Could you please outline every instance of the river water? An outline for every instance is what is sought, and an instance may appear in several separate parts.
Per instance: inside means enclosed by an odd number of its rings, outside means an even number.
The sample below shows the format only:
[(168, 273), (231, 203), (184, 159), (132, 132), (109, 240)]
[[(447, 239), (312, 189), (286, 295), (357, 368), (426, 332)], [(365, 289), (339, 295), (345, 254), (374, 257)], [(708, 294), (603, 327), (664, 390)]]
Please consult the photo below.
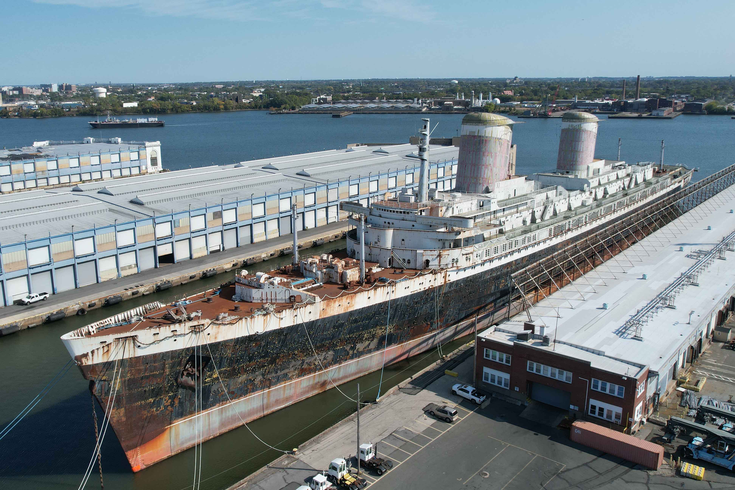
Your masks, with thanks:
[[(114, 130), (91, 130), (85, 117), (38, 120), (0, 120), (0, 147), (18, 147), (42, 140), (82, 140), (85, 136), (102, 137), (122, 136), (125, 140), (161, 140), (164, 166), (173, 169), (232, 162), (341, 147), (354, 142), (398, 143), (407, 141), (420, 128), (420, 115), (355, 115), (340, 119), (317, 115), (270, 115), (264, 112), (239, 112), (235, 113), (174, 115), (164, 116), (165, 128)], [(0, 488), (37, 489), (78, 488), (94, 446), (91, 398), (85, 381), (74, 367), (0, 444)], [(618, 138), (623, 138), (621, 158), (630, 162), (659, 160), (661, 139), (666, 141), (665, 161), (699, 168), (696, 180), (735, 162), (735, 121), (725, 117), (682, 116), (673, 120), (604, 120), (598, 135), (597, 157), (616, 158)], [(166, 301), (216, 285), (230, 278), (217, 276), (150, 296), (0, 338), (0, 424), (2, 428), (31, 401), (70, 359), (58, 337), (73, 329), (152, 300)], [(354, 404), (333, 389), (248, 425), (262, 439), (282, 449), (292, 449), (354, 411)], [(230, 485), (277, 457), (278, 453), (263, 446), (243, 427), (203, 444), (202, 489), (222, 489)], [(192, 486), (194, 451), (184, 452), (137, 474), (133, 474), (112, 431), (108, 432), (102, 452), (105, 486), (116, 489), (183, 489)], [(526, 119), (514, 127), (514, 142), (518, 145), (517, 172), (521, 175), (554, 168), (561, 123), (559, 119)], [(417, 359), (386, 368), (382, 392), (438, 358), (436, 350)], [(457, 135), (462, 115), (432, 116), (437, 136)], [(379, 372), (359, 379), (366, 400), (376, 399)], [(257, 270), (268, 270), (290, 259), (282, 257), (253, 267)], [(310, 250), (318, 254), (345, 245), (339, 242)], [(86, 488), (97, 488), (99, 475), (95, 469)], [(354, 397), (357, 381), (344, 386), (343, 391)]]

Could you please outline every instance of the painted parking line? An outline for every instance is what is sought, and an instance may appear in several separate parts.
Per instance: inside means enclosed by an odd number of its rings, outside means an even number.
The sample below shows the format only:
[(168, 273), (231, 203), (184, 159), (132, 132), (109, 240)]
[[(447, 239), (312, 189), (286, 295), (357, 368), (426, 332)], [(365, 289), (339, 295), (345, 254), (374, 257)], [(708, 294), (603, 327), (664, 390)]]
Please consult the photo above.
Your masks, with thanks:
[(385, 444), (389, 446), (410, 456), (413, 454), (409, 452), (388, 442), (384, 440), (380, 441), (380, 444)]
[(465, 485), (481, 471), (487, 466), (504, 451), (510, 446), (505, 445), (505, 446), (486, 463), (481, 467), (466, 480), (463, 484), (464, 485)]
[[(544, 480), (547, 480), (547, 483), (557, 476), (559, 472), (564, 466), (546, 459), (536, 456), (514, 477), (514, 479), (505, 486), (505, 490), (526, 490), (537, 485), (541, 485)], [(543, 485), (541, 488), (545, 488)]]
[(440, 433), (443, 433), (444, 431), (433, 426), (438, 422), (436, 421), (432, 421), (432, 425), (425, 422), (420, 419), (416, 419), (415, 423), (416, 422), (417, 422), (426, 428), (428, 428)]
[(515, 478), (525, 470), (538, 456), (536, 454), (526, 465), (514, 475), (512, 479), (501, 488), (501, 490), (503, 490), (515, 480)]
[(402, 429), (414, 435), (414, 437), (418, 437), (429, 440), (426, 443), (425, 441), (424, 445), (428, 444), (431, 440), (432, 441), (437, 437), (431, 437), (420, 432), (417, 432), (404, 426), (403, 425)]
[(526, 452), (531, 455), (545, 459), (546, 459), (556, 464), (566, 466), (562, 463), (527, 449), (502, 440), (491, 436), (487, 437), (499, 442), (505, 444), (509, 446)]
[[(423, 446), (425, 447), (422, 447), (414, 453), (412, 454), (408, 453), (406, 454), (410, 454), (404, 460), (400, 461), (396, 464), (395, 463), (392, 472), (412, 457), (419, 452), (420, 452), (427, 446)], [(452, 425), (438, 436), (437, 435), (437, 440), (442, 435), (450, 430), (454, 427), (456, 427), (461, 420), (458, 421), (458, 422)], [(431, 444), (427, 444), (428, 447)], [(401, 450), (403, 452), (407, 452), (402, 450)], [(392, 446), (391, 444), (387, 443), (388, 444)]]
[(709, 372), (696, 369), (695, 373), (711, 378), (721, 381), (733, 384), (735, 384), (735, 379), (725, 376), (714, 373)]
[(418, 447), (418, 448), (422, 448), (426, 446), (424, 445), (422, 445), (415, 442), (402, 437), (394, 432), (391, 435), (406, 442), (414, 445)]

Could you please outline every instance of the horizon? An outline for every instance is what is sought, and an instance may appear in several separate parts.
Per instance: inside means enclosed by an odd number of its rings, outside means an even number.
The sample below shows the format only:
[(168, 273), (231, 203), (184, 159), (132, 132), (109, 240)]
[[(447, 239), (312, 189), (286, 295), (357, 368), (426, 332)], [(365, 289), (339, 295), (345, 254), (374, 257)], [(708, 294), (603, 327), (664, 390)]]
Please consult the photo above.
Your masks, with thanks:
[[(475, 82), (491, 82), (502, 81), (514, 78), (514, 75), (504, 77), (378, 77), (356, 78), (323, 78), (301, 79), (250, 79), (228, 80), (168, 81), (157, 82), (145, 81), (120, 82), (116, 81), (99, 82), (47, 81), (28, 83), (16, 83), (0, 81), (0, 86), (21, 86), (34, 87), (54, 83), (68, 83), (83, 87), (90, 86), (139, 86), (189, 85), (234, 84), (260, 84), (280, 82), (293, 83), (324, 82), (389, 81), (447, 81), (456, 80), (460, 82), (466, 81)], [(549, 77), (537, 76), (517, 78), (527, 81), (543, 81), (547, 80), (562, 81), (578, 81), (584, 79), (588, 81), (601, 80), (611, 81), (620, 80), (635, 80), (638, 75), (624, 75), (622, 76), (595, 76), (575, 77), (569, 76)], [(698, 79), (723, 79), (732, 78), (733, 75), (715, 75), (709, 76), (687, 75), (670, 75), (664, 76), (640, 75), (641, 80)]]
[[(728, 59), (735, 59), (735, 47), (726, 28), (708, 28), (714, 11), (719, 19), (735, 17), (735, 4), (724, 0), (713, 0), (705, 10), (686, 0), (621, 0), (613, 6), (568, 0), (552, 3), (530, 0), (521, 5), (468, 0), (450, 8), (435, 0), (281, 0), (257, 3), (247, 0), (18, 0), (5, 7), (0, 25), (14, 46), (5, 53), (5, 76), (4, 85), (55, 83), (95, 84), (115, 80), (117, 84), (213, 83), (222, 80), (280, 81), (438, 79), (498, 79), (501, 72), (524, 78), (572, 79), (587, 78), (623, 78), (618, 73), (645, 74), (650, 78), (717, 77)], [(678, 69), (699, 75), (655, 75)], [(696, 28), (697, 36), (678, 35)]]

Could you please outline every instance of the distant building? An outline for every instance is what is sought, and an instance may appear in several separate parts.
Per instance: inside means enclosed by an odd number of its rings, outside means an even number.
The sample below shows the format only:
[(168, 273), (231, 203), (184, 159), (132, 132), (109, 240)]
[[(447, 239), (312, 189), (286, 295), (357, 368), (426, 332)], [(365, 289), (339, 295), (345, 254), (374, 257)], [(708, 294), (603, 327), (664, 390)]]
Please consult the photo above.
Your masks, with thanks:
[(73, 93), (72, 94), (77, 92), (77, 86), (73, 84), (62, 83), (59, 88), (61, 92), (69, 93)]
[(686, 102), (683, 109), (683, 113), (698, 114), (705, 114), (704, 106), (706, 105), (706, 102)]
[(137, 108), (138, 106), (138, 102), (124, 102), (122, 105), (123, 108)]
[(43, 91), (49, 93), (54, 93), (58, 92), (58, 84), (54, 83), (50, 84), (41, 84), (40, 86)]
[(332, 95), (320, 95), (317, 97), (312, 98), (311, 103), (312, 104), (330, 104), (334, 101)]
[(514, 95), (514, 91), (512, 90), (504, 90), (503, 93), (503, 95), (509, 96), (513, 96)]
[(0, 194), (21, 190), (99, 180), (110, 179), (125, 176), (156, 173), (161, 170), (161, 151), (159, 142), (124, 143), (118, 138), (97, 141), (92, 138), (86, 138), (84, 142), (52, 142), (48, 141), (34, 142), (32, 146), (0, 151)]

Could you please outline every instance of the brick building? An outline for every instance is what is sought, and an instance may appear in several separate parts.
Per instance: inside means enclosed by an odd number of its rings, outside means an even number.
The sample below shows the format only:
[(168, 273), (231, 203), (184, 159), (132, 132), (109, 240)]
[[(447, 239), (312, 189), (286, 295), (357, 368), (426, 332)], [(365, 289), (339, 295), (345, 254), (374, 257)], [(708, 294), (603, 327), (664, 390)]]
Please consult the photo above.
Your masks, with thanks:
[(575, 413), (579, 417), (592, 418), (608, 426), (632, 427), (639, 423), (644, 413), (645, 397), (645, 387), (648, 375), (648, 367), (579, 350), (567, 345), (543, 341), (551, 331), (538, 334), (539, 328), (526, 323), (525, 327), (534, 329), (521, 332), (497, 327), (489, 329), (478, 336), (478, 357), (476, 377), (482, 388), (522, 400), (531, 399)]

